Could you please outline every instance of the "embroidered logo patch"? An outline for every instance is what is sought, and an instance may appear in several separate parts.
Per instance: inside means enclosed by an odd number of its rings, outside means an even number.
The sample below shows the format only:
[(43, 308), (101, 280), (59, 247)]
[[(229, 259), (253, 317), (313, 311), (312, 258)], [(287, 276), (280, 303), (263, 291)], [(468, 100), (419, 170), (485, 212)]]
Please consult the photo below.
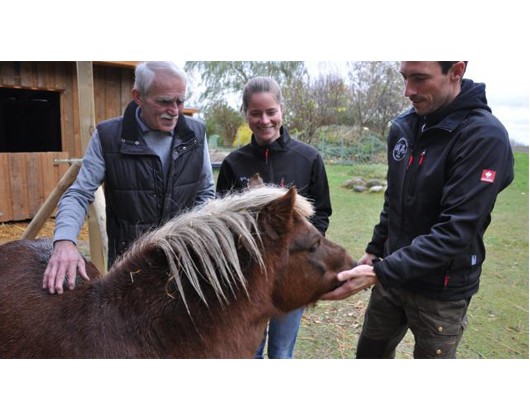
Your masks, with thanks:
[(393, 152), (393, 157), (395, 161), (401, 161), (405, 156), (407, 152), (408, 147), (408, 143), (406, 139), (404, 138), (400, 138), (394, 147)]
[(487, 169), (484, 169), (482, 173), (481, 180), (481, 181), (489, 183), (493, 183), (495, 179), (496, 173), (495, 171)]
[(250, 178), (248, 177), (240, 177), (240, 183), (243, 188), (247, 188), (248, 187)]

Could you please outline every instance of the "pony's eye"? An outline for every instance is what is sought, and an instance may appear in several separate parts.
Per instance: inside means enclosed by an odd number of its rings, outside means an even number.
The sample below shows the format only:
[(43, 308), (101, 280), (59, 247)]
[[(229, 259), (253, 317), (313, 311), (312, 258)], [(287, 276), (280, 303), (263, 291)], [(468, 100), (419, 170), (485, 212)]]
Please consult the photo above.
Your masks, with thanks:
[(319, 239), (311, 245), (309, 249), (309, 252), (313, 253), (317, 251), (320, 246), (321, 242), (321, 240)]

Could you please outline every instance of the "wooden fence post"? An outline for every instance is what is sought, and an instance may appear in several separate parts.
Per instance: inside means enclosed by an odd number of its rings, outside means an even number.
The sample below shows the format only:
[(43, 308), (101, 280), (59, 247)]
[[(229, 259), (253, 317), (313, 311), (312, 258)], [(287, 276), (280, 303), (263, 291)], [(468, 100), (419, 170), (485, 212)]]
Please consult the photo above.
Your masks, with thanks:
[[(79, 106), (82, 150), (84, 155), (90, 139), (95, 129), (95, 113), (94, 94), (93, 63), (90, 61), (76, 61)], [(107, 240), (105, 226), (105, 211), (104, 196), (100, 190), (97, 191), (94, 203), (89, 208), (88, 219), (90, 250), (91, 261), (98, 269), (102, 273), (107, 272)]]

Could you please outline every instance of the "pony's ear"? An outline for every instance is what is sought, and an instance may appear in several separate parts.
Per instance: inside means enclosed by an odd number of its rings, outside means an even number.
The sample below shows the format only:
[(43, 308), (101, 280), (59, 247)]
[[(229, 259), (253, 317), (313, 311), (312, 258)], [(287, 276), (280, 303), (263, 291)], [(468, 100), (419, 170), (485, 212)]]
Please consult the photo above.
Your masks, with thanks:
[(261, 176), (259, 172), (257, 172), (249, 179), (248, 186), (249, 189), (259, 187), (265, 185)]
[(290, 231), (293, 221), (293, 216), (294, 208), (297, 196), (297, 192), (295, 187), (291, 187), (285, 195), (272, 201), (266, 205), (260, 215), (260, 220), (265, 223), (262, 227), (269, 236), (273, 239), (277, 239)]

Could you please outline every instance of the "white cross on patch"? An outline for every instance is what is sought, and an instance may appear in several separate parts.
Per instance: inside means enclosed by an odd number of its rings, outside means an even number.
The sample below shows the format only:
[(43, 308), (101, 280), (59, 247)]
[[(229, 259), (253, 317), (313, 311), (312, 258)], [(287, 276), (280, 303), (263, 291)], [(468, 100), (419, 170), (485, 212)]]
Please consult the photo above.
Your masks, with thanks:
[(493, 183), (495, 179), (496, 172), (492, 170), (486, 169), (484, 169), (482, 173), (481, 180), (481, 181), (491, 183)]

